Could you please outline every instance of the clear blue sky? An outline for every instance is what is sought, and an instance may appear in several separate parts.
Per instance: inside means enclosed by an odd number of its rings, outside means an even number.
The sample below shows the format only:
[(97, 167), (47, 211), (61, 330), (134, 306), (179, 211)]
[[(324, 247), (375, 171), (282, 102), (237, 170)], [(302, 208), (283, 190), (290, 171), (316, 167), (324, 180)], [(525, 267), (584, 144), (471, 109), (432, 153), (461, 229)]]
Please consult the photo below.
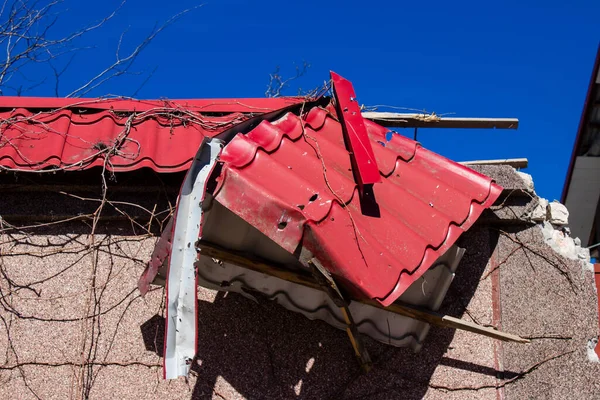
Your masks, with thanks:
[[(550, 199), (559, 199), (600, 36), (600, 1), (568, 2), (547, 1), (527, 4), (521, 1), (474, 2), (330, 1), (219, 1), (213, 0), (186, 16), (162, 33), (146, 50), (133, 67), (133, 71), (157, 71), (136, 97), (145, 98), (263, 97), (269, 74), (277, 64), (291, 75), (294, 64), (307, 60), (313, 66), (298, 84), (304, 88), (315, 87), (327, 79), (329, 70), (334, 70), (353, 82), (360, 102), (367, 105), (384, 104), (473, 117), (518, 117), (521, 123), (518, 131), (494, 130), (420, 130), (419, 140), (427, 147), (457, 161), (479, 159), (528, 157), (538, 193)], [(129, 26), (126, 42), (130, 46), (146, 34), (156, 22), (161, 22), (177, 12), (200, 3), (191, 1), (130, 0), (116, 17), (103, 29), (89, 35), (84, 44), (98, 46), (77, 57), (60, 84), (65, 90), (76, 87), (113, 57), (115, 46), (122, 31)], [(69, 11), (62, 13), (56, 33), (65, 32), (100, 18), (117, 5), (116, 1), (97, 2), (67, 1)], [(92, 95), (114, 94), (131, 95), (144, 78), (140, 76), (127, 76), (104, 86)], [(37, 87), (33, 95), (53, 95), (51, 84)]]

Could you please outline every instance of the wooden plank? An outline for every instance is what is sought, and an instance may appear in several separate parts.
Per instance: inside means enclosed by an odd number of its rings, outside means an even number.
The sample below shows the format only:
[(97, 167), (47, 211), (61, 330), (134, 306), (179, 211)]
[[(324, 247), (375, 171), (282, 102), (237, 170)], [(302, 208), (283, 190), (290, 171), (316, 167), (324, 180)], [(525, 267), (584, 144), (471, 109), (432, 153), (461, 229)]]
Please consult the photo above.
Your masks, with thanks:
[(513, 159), (505, 159), (483, 160), (479, 160), (467, 161), (459, 162), (459, 164), (466, 165), (506, 165), (511, 166), (514, 168), (519, 168), (519, 169), (528, 167), (528, 158), (515, 158)]
[(363, 303), (418, 320), (442, 327), (458, 329), (467, 331), (505, 341), (520, 343), (529, 343), (530, 340), (508, 333), (496, 330), (490, 327), (486, 327), (454, 317), (437, 313), (433, 311), (419, 308), (406, 304), (401, 304), (395, 303), (387, 307), (380, 306), (376, 301), (367, 300), (361, 302)]
[(312, 270), (313, 275), (323, 290), (327, 291), (328, 295), (334, 302), (340, 311), (346, 324), (346, 331), (356, 355), (360, 363), (362, 369), (367, 373), (372, 367), (372, 361), (356, 325), (349, 308), (349, 303), (345, 299), (331, 275), (322, 265), (317, 258), (312, 258), (304, 264)]
[(517, 129), (519, 124), (519, 120), (515, 118), (468, 118), (446, 117), (441, 117), (434, 114), (398, 113), (387, 112), (362, 112), (362, 116), (383, 126), (390, 127), (407, 127), (430, 128), (464, 128), (469, 129), (473, 128), (484, 129), (488, 129), (492, 128), (499, 129)]
[[(433, 311), (397, 302), (388, 307), (384, 307), (376, 301), (370, 300), (353, 300), (368, 305), (440, 327), (458, 329), (509, 342), (524, 343), (529, 343), (529, 340), (516, 335), (503, 332), (454, 317), (437, 313)], [(313, 277), (287, 269), (278, 268), (255, 257), (239, 254), (206, 242), (198, 243), (201, 254), (229, 263), (281, 279), (305, 286), (322, 291), (323, 287), (315, 281)]]

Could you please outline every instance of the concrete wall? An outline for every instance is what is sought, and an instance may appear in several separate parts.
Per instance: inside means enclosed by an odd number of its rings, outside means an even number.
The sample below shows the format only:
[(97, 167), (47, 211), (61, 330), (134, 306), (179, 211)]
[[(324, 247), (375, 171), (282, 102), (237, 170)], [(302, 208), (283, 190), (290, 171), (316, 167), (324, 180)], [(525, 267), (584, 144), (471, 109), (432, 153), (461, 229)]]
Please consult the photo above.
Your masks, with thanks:
[(142, 300), (136, 290), (137, 280), (157, 238), (143, 235), (128, 236), (125, 227), (102, 230), (92, 239), (85, 224), (49, 226), (24, 235), (3, 225), (0, 232), (0, 398), (93, 398), (152, 399), (213, 398), (217, 399), (258, 398), (480, 399), (501, 398), (596, 398), (600, 396), (600, 365), (588, 360), (587, 341), (598, 336), (597, 308), (592, 272), (583, 269), (580, 261), (559, 257), (546, 244), (538, 226), (517, 217), (532, 207), (530, 195), (519, 195), (519, 181), (510, 170), (491, 170), (507, 189), (505, 198), (459, 242), (467, 250), (441, 311), (533, 339), (529, 345), (506, 344), (465, 332), (433, 328), (420, 354), (407, 349), (391, 347), (366, 339), (375, 367), (367, 376), (361, 373), (345, 333), (324, 324), (287, 311), (276, 304), (262, 301), (256, 303), (235, 294), (227, 295), (199, 288), (199, 322), (198, 355), (189, 380), (165, 381), (160, 377), (163, 340), (163, 290), (159, 287)]

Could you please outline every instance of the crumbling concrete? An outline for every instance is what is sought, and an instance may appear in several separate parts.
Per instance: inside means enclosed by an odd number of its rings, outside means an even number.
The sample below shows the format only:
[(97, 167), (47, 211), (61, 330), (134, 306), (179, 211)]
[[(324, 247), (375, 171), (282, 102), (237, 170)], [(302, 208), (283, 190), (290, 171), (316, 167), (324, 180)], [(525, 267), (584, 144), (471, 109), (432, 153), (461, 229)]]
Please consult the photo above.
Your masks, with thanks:
[(562, 204), (557, 201), (552, 201), (554, 202), (549, 203), (547, 210), (548, 210), (548, 221), (554, 225), (564, 226), (568, 225), (568, 219), (569, 213), (566, 207)]
[(499, 206), (493, 208), (494, 216), (499, 219), (505, 224), (519, 224), (536, 223), (541, 230), (546, 244), (558, 253), (567, 258), (574, 260), (581, 260), (584, 268), (589, 269), (590, 255), (588, 249), (581, 247), (581, 239), (571, 237), (568, 225), (568, 217), (569, 213), (566, 207), (557, 201), (550, 202), (546, 199), (536, 196), (531, 175), (518, 171), (506, 166), (496, 167), (487, 166), (485, 169), (481, 167), (475, 168), (481, 172), (495, 178), (504, 185), (506, 195)]
[(531, 193), (534, 193), (534, 184), (533, 177), (529, 174), (525, 173), (521, 171), (516, 171), (516, 173), (522, 180), (525, 186), (525, 190)]
[(590, 265), (589, 269), (591, 269), (589, 249), (581, 247), (581, 241), (577, 238), (570, 237), (568, 228), (557, 229), (549, 222), (545, 221), (541, 226), (542, 231), (546, 244), (550, 246), (554, 251), (567, 258), (575, 260), (580, 260), (584, 263), (584, 267), (588, 268), (588, 264)]
[(539, 222), (543, 222), (547, 220), (548, 218), (548, 204), (549, 206), (548, 200), (547, 200), (543, 198), (539, 198), (536, 200), (538, 200), (537, 204), (532, 212), (530, 217), (532, 221)]

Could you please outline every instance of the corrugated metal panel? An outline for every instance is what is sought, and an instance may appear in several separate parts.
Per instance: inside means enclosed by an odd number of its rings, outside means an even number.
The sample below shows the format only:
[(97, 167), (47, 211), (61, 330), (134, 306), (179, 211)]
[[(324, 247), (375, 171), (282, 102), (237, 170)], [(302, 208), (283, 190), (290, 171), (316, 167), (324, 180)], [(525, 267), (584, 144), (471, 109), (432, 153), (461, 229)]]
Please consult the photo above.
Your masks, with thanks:
[[(234, 291), (249, 297), (247, 289), (252, 289), (262, 293), (292, 311), (299, 312), (311, 319), (319, 319), (341, 329), (345, 329), (346, 325), (340, 312), (326, 292), (289, 282), (254, 271), (216, 260), (200, 253), (197, 271), (200, 285), (217, 290)], [(298, 262), (292, 254), (286, 252), (267, 237), (218, 202), (208, 199), (202, 205), (206, 208), (203, 226), (202, 240), (222, 246), (242, 254), (253, 254), (265, 260), (272, 260), (274, 264), (294, 267)], [(352, 302), (350, 308), (360, 331), (384, 343), (399, 346), (409, 346), (415, 350), (419, 350), (428, 332), (428, 324), (405, 317), (377, 308), (356, 302)], [(432, 310), (439, 309), (464, 251), (454, 246), (435, 262), (433, 266), (400, 297), (400, 301)], [(164, 268), (160, 277), (166, 276)], [(221, 228), (227, 226), (226, 230)]]
[[(340, 310), (326, 292), (281, 279), (215, 259), (202, 253), (194, 265), (199, 285), (212, 289), (237, 292), (252, 299), (259, 292), (291, 311), (298, 312), (313, 320), (318, 319), (345, 331), (347, 327)], [(302, 268), (295, 257), (207, 194), (202, 203), (202, 240), (242, 254), (250, 254), (272, 262), (282, 268)], [(349, 307), (359, 331), (381, 342), (396, 346), (407, 346), (416, 351), (420, 350), (429, 330), (429, 324), (352, 300)], [(399, 299), (403, 304), (410, 304), (433, 310), (439, 309), (449, 287), (464, 250), (454, 246), (445, 252), (423, 276), (412, 284)], [(165, 229), (165, 236), (158, 241), (152, 259), (140, 281), (140, 288), (145, 294), (149, 276), (159, 272), (157, 282), (170, 281), (169, 286), (180, 281), (167, 278), (173, 271), (192, 267), (173, 261), (177, 254), (168, 259), (168, 255), (160, 253), (171, 251), (172, 220)], [(189, 352), (189, 346), (184, 346), (173, 337), (170, 343), (170, 359), (165, 358), (165, 373), (167, 377), (177, 376), (183, 370), (177, 368), (175, 354)], [(169, 310), (171, 317), (167, 323), (175, 325), (172, 321), (191, 323), (196, 320), (177, 312), (174, 306)], [(191, 217), (188, 229), (196, 226), (195, 219)], [(184, 337), (188, 339), (194, 336), (188, 328)], [(182, 250), (175, 245), (175, 253)], [(181, 214), (186, 218), (190, 212)], [(170, 334), (176, 336), (173, 328)]]
[(138, 101), (130, 100), (18, 98), (0, 97), (0, 167), (21, 170), (33, 170), (54, 169), (78, 170), (106, 164), (107, 169), (115, 171), (127, 171), (147, 166), (159, 172), (171, 172), (184, 170), (188, 168), (204, 136), (211, 137), (255, 115), (283, 108), (297, 103), (302, 100), (296, 98), (270, 99), (175, 100), (169, 101)]
[(385, 128), (370, 122), (367, 127), (383, 182), (373, 185), (373, 196), (360, 199), (353, 175), (350, 156), (345, 146), (342, 129), (333, 110), (314, 107), (301, 118), (290, 113), (272, 123), (265, 121), (245, 135), (239, 134), (224, 149), (221, 158), (223, 165), (215, 195), (217, 200), (291, 253), (301, 245), (310, 250), (336, 278), (360, 297), (375, 299), (387, 306), (393, 302), (435, 262), (500, 194), (501, 188), (486, 177), (423, 148), (418, 143), (398, 135), (387, 141)]

